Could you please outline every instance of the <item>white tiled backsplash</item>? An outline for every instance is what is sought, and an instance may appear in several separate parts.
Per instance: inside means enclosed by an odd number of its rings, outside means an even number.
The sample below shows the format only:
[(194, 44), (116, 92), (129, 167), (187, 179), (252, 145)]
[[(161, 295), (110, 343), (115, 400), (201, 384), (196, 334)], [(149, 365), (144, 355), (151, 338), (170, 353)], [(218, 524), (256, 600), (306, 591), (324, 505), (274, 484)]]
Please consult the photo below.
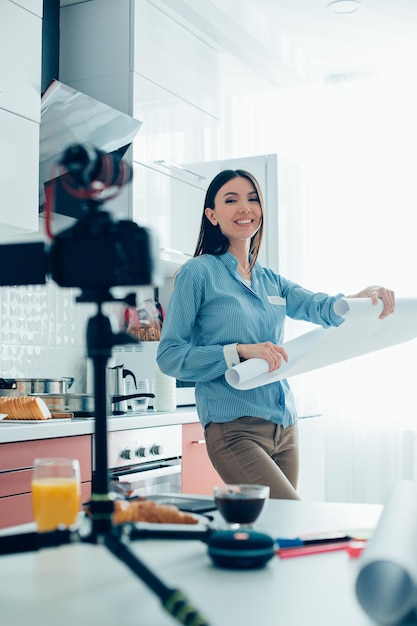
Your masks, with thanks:
[(95, 305), (76, 302), (76, 297), (79, 293), (79, 289), (62, 289), (54, 283), (50, 282), (45, 285), (6, 287), (0, 287), (0, 347), (1, 351), (0, 376), (4, 378), (22, 377), (57, 378), (70, 375), (76, 379), (71, 391), (77, 393), (86, 392), (87, 351), (85, 343), (86, 326), (88, 318), (95, 310)]

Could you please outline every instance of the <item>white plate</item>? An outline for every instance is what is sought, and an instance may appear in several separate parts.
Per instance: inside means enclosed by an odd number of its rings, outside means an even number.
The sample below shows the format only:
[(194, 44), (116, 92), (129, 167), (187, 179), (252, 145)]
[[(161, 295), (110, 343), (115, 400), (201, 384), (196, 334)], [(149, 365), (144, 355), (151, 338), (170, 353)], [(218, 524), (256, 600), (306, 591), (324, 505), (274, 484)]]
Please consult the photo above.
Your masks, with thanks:
[(135, 527), (139, 529), (152, 530), (176, 530), (199, 531), (204, 530), (208, 527), (210, 520), (206, 516), (198, 514), (193, 513), (189, 513), (192, 517), (198, 520), (196, 524), (153, 523), (151, 522), (135, 522)]

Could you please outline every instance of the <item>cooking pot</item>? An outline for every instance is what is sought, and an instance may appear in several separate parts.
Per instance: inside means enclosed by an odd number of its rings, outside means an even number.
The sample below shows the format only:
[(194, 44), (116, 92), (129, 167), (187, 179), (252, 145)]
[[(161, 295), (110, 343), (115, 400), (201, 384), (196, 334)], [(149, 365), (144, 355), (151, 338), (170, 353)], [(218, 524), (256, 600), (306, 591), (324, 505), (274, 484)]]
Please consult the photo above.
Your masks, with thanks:
[[(95, 394), (86, 393), (82, 394), (32, 394), (42, 398), (52, 413), (72, 413), (78, 417), (93, 417), (95, 413), (94, 406)], [(129, 399), (141, 397), (154, 397), (154, 394), (140, 393), (120, 396), (109, 395), (109, 400), (112, 405), (117, 405), (122, 402)], [(126, 413), (116, 409), (112, 411), (114, 415)]]
[(0, 395), (12, 395), (17, 396), (24, 395), (58, 393), (67, 393), (74, 382), (74, 378), (70, 377), (63, 377), (58, 379), (44, 378), (9, 378), (11, 379), (0, 378)]

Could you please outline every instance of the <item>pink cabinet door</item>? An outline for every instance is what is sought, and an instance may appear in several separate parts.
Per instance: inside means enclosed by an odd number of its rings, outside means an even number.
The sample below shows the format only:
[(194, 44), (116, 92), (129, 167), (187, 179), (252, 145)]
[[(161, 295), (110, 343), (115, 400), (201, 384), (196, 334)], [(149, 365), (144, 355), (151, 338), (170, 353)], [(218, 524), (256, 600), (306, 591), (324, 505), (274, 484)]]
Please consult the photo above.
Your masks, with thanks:
[(212, 495), (214, 485), (224, 484), (213, 467), (207, 453), (202, 426), (199, 423), (183, 424), (182, 435), (183, 454), (182, 459), (182, 492), (189, 494)]
[(77, 458), (80, 464), (82, 487), (82, 502), (89, 501), (91, 494), (92, 464), (91, 456), (91, 435), (38, 440), (0, 444), (0, 528), (26, 523), (33, 521), (31, 501), (31, 481), (33, 462), (36, 457), (70, 457)]

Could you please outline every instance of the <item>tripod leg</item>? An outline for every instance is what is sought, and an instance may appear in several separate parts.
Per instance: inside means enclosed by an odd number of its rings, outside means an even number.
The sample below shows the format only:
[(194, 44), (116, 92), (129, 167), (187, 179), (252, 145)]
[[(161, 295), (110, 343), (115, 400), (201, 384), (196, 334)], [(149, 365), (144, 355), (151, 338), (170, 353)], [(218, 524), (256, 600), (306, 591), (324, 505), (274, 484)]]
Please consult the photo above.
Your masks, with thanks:
[(133, 554), (122, 540), (113, 535), (105, 535), (104, 539), (104, 543), (109, 550), (120, 560), (124, 563), (156, 594), (160, 599), (166, 611), (174, 617), (178, 622), (187, 626), (209, 626), (208, 622), (203, 618), (195, 607), (191, 605), (185, 595), (179, 590), (169, 588), (154, 574)]
[(93, 485), (90, 510), (92, 518), (92, 534), (87, 540), (93, 542), (101, 541), (113, 555), (123, 562), (159, 597), (166, 611), (182, 624), (189, 626), (209, 626), (207, 622), (191, 604), (181, 591), (169, 588), (138, 559), (121, 539), (112, 532), (112, 521), (113, 503), (108, 492), (107, 433), (107, 404), (106, 381), (106, 365), (116, 341), (116, 337), (112, 332), (109, 319), (103, 315), (99, 303), (97, 315), (89, 320), (87, 331), (87, 338), (88, 356), (93, 360), (94, 370), (95, 418), (95, 473), (93, 479)]
[(93, 477), (91, 504), (90, 510), (93, 522), (93, 537), (111, 531), (111, 518), (113, 510), (113, 501), (109, 498), (108, 485), (107, 431), (107, 423), (108, 401), (106, 387), (106, 368), (108, 360), (111, 356), (114, 339), (109, 318), (103, 315), (100, 306), (97, 315), (89, 320), (87, 328), (87, 338), (88, 356), (92, 359), (94, 368), (95, 423), (95, 471)]

